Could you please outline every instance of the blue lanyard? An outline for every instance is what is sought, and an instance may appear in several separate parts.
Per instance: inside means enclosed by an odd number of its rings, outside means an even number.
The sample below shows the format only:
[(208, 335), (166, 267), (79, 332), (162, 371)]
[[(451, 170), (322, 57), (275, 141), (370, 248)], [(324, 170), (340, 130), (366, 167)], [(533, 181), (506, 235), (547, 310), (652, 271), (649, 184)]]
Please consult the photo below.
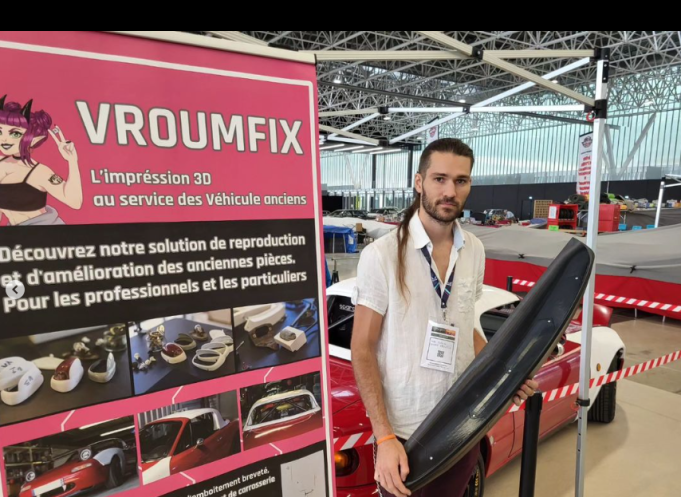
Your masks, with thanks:
[(425, 245), (421, 250), (429, 265), (431, 273), (431, 279), (434, 289), (441, 301), (441, 308), (444, 318), (446, 313), (447, 303), (451, 294), (454, 277), (454, 272), (453, 270), (442, 292), (439, 279), (432, 266), (432, 259), (427, 247)]

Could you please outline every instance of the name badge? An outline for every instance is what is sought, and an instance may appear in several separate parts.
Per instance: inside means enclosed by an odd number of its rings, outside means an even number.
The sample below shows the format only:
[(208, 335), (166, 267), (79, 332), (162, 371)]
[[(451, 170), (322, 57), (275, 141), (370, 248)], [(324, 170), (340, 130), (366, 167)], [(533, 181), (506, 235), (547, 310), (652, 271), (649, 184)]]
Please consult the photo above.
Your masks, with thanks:
[(456, 363), (456, 355), (459, 338), (459, 328), (451, 325), (437, 323), (429, 320), (422, 356), (421, 366), (428, 369), (451, 373), (455, 373)]

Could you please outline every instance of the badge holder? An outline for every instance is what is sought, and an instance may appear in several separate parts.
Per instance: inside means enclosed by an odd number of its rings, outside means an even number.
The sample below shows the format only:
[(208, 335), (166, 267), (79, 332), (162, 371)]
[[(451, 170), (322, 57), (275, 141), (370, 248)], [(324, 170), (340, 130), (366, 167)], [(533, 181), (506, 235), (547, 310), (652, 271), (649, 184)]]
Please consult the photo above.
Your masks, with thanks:
[(459, 328), (449, 325), (439, 323), (429, 320), (422, 355), (421, 366), (425, 368), (450, 373), (456, 372), (456, 357), (459, 339)]

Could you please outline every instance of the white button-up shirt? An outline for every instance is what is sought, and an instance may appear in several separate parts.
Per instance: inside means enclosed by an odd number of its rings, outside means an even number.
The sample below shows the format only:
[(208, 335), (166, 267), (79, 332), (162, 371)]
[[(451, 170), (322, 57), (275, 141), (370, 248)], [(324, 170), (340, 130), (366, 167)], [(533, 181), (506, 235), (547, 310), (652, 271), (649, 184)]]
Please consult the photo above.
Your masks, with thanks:
[[(368, 307), (383, 316), (382, 330), (377, 352), (379, 368), (384, 391), (384, 400), (390, 422), (396, 435), (406, 439), (412, 434), (473, 360), (475, 355), (474, 349), (475, 301), (481, 297), (484, 277), (485, 257), (483, 245), (475, 236), (462, 230), (457, 221), (454, 228), (454, 241), (445, 280), (440, 282), (442, 289), (454, 271), (453, 289), (446, 310), (446, 321), (460, 328), (455, 373), (449, 373), (425, 368), (420, 365), (427, 332), (428, 321), (443, 322), (440, 298), (433, 287), (428, 263), (421, 249), (426, 246), (432, 255), (432, 244), (418, 216), (418, 211), (409, 222), (410, 233), (405, 255), (406, 301), (400, 292), (397, 276), (397, 229), (366, 247), (360, 258), (353, 304)], [(433, 259), (432, 267), (439, 280), (439, 272)]]

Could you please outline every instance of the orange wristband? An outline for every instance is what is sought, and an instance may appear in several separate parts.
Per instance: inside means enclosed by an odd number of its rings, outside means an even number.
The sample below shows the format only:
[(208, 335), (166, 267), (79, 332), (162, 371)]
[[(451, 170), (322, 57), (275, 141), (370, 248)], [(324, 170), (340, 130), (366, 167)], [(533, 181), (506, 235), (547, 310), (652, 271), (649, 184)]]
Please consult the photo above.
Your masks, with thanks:
[(397, 439), (396, 435), (392, 434), (378, 440), (376, 445), (380, 445), (385, 442), (393, 439)]

